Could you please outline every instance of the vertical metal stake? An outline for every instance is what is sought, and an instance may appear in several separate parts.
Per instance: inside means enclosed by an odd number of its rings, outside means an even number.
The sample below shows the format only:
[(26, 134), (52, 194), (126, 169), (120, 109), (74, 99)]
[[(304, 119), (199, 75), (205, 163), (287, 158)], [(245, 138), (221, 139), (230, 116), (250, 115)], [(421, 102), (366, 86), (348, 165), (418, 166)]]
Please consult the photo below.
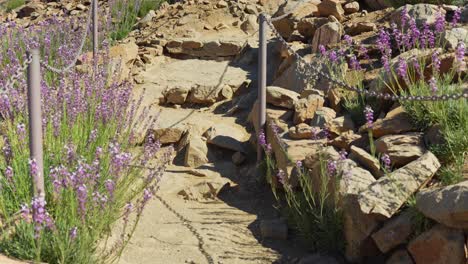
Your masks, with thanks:
[[(259, 109), (258, 126), (259, 132), (263, 130), (266, 134), (265, 128), (266, 120), (266, 82), (267, 74), (266, 76), (267, 54), (267, 44), (266, 31), (267, 27), (266, 22), (266, 18), (264, 14), (259, 14), (259, 45), (258, 78), (258, 103)], [(263, 151), (262, 147), (259, 143), (257, 146), (257, 161), (260, 162), (263, 157)]]
[(98, 50), (98, 0), (93, 0), (92, 6), (93, 26), (93, 59), (95, 60), (95, 64), (96, 62)]
[(41, 83), (40, 60), (40, 54), (38, 49), (34, 49), (29, 52), (30, 57), (32, 55), (32, 60), (28, 67), (28, 81), (27, 79), (28, 87), (28, 100), (29, 122), (30, 150), (30, 158), (36, 160), (38, 171), (37, 177), (33, 177), (34, 196), (45, 196), (44, 181), (43, 151), (42, 122), (41, 99)]

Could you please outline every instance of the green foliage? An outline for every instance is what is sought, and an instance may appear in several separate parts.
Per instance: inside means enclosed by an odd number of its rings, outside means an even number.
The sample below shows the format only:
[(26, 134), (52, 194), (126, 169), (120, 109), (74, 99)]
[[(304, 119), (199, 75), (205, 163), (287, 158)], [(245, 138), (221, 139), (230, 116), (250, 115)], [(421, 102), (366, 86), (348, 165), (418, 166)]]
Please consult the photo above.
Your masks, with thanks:
[[(327, 253), (344, 253), (343, 220), (342, 209), (338, 206), (341, 202), (338, 194), (330, 189), (340, 185), (338, 182), (340, 177), (327, 175), (326, 167), (326, 163), (322, 158), (320, 164), (321, 170), (318, 182), (313, 182), (310, 175), (303, 167), (299, 166), (295, 167), (298, 177), (300, 190), (294, 190), (287, 182), (282, 185), (284, 191), (280, 196), (277, 192), (278, 185), (277, 181), (273, 180), (272, 188), (275, 195), (278, 199), (284, 201), (284, 205), (282, 211), (304, 239), (312, 250)], [(267, 171), (271, 174), (266, 177), (272, 180), (275, 176), (271, 173), (278, 171), (276, 168), (272, 167)]]
[(25, 4), (25, 0), (8, 0), (3, 3), (0, 3), (0, 9), (4, 9), (8, 12), (17, 8)]
[(424, 232), (429, 230), (434, 224), (434, 222), (419, 211), (416, 207), (416, 198), (415, 196), (411, 196), (407, 202), (407, 206), (411, 216), (412, 223), (413, 229), (412, 238), (415, 238)]
[(139, 16), (141, 18), (145, 16), (150, 10), (156, 10), (161, 4), (167, 0), (114, 0), (110, 2), (111, 13), (112, 27), (110, 34), (111, 40), (120, 40), (125, 38), (132, 30), (134, 26), (138, 21)]

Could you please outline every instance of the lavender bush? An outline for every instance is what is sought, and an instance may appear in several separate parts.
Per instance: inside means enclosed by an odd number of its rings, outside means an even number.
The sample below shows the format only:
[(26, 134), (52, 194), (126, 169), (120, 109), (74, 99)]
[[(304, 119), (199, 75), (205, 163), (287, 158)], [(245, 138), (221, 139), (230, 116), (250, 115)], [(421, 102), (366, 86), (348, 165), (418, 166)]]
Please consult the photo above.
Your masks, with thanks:
[[(102, 52), (103, 65), (97, 65), (96, 73), (75, 71), (61, 75), (51, 73), (43, 68), (44, 78), (41, 84), (43, 109), (45, 197), (35, 197), (31, 186), (32, 180), (39, 172), (35, 160), (29, 160), (28, 139), (28, 123), (25, 80), (21, 77), (13, 87), (9, 87), (0, 98), (1, 131), (0, 176), (0, 247), (3, 253), (23, 259), (56, 263), (99, 263), (116, 260), (130, 238), (145, 206), (155, 193), (158, 181), (170, 159), (170, 150), (162, 151), (157, 139), (148, 138), (142, 148), (134, 148), (137, 139), (132, 127), (145, 121), (154, 122), (154, 117), (135, 117), (140, 102), (132, 100), (130, 83), (118, 83), (107, 67), (107, 54)], [(72, 20), (64, 22), (54, 18), (39, 25), (25, 29), (12, 24), (0, 25), (0, 87), (4, 89), (7, 78), (20, 67), (25, 58), (25, 51), (35, 47), (40, 47), (43, 60), (59, 67), (72, 61), (84, 29), (77, 26), (80, 21)], [(102, 241), (107, 241), (112, 227), (121, 218), (126, 226), (120, 239), (113, 245), (97, 246)], [(148, 164), (155, 155), (160, 158)]]

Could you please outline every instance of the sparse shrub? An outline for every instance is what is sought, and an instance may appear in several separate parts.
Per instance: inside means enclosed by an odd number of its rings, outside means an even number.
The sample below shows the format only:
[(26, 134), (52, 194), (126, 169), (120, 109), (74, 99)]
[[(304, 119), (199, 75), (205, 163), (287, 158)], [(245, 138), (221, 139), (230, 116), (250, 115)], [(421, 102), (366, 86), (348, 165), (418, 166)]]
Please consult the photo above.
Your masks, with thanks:
[(26, 1), (24, 0), (8, 0), (0, 4), (0, 9), (4, 9), (8, 12), (17, 8), (25, 4)]
[(111, 0), (109, 4), (111, 12), (110, 16), (111, 18), (111, 31), (110, 35), (111, 39), (115, 40), (119, 40), (123, 39), (132, 31), (135, 24), (138, 20), (138, 17), (142, 18), (151, 10), (157, 9), (161, 3), (165, 2), (167, 0)]

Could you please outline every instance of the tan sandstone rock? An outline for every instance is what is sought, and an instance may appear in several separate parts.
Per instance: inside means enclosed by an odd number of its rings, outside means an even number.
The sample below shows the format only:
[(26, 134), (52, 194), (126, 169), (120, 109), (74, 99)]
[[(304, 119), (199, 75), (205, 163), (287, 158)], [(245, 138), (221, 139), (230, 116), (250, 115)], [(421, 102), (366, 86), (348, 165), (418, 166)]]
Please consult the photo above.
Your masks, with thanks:
[(414, 132), (398, 135), (390, 135), (384, 136), (375, 141), (376, 152), (383, 154), (385, 153), (389, 155), (393, 165), (397, 167), (401, 167), (418, 158), (423, 155), (426, 150), (424, 145), (423, 134), (421, 133)]
[(273, 86), (269, 86), (267, 87), (266, 96), (266, 102), (279, 107), (283, 107), (289, 109), (294, 109), (295, 102), (299, 99), (300, 95), (298, 93), (279, 87)]

